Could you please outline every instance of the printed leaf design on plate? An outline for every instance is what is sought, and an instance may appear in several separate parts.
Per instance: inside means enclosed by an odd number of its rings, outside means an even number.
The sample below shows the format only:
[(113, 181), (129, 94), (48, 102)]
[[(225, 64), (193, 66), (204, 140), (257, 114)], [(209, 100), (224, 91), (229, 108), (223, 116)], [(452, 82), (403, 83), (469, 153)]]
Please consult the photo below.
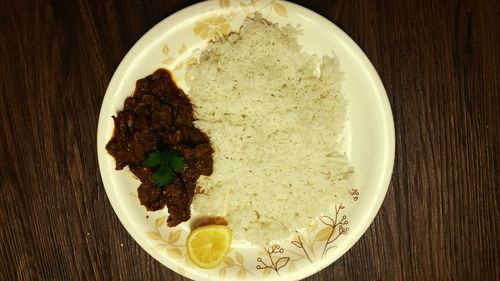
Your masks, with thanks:
[(287, 17), (287, 12), (286, 8), (282, 4), (278, 3), (275, 2), (273, 6), (276, 13), (281, 16), (286, 17)]
[(286, 266), (290, 259), (290, 256), (283, 256), (285, 249), (281, 247), (281, 246), (277, 244), (273, 244), (270, 248), (263, 247), (266, 253), (266, 257), (262, 258), (263, 257), (257, 257), (257, 262), (256, 269), (265, 271), (266, 269), (270, 269), (274, 271), (279, 276), (279, 270), (285, 266)]
[(195, 23), (195, 27), (193, 29), (193, 33), (203, 39), (210, 40), (218, 36), (221, 36), (229, 33), (230, 31), (229, 19), (224, 15), (216, 15), (211, 17), (205, 18), (200, 20)]
[(163, 54), (166, 56), (170, 55), (169, 54), (169, 49), (168, 44), (165, 44), (162, 49)]
[(220, 278), (224, 279), (226, 274), (226, 268), (223, 268), (219, 270), (219, 274), (218, 272)]
[(244, 258), (242, 254), (238, 252), (235, 252), (235, 256), (236, 260), (240, 265), (244, 265)]
[(310, 239), (310, 235), (308, 235), (309, 239), (308, 238), (309, 244), (308, 246), (307, 242), (303, 234), (297, 231), (296, 234), (291, 242), (291, 244), (298, 248), (302, 250), (305, 256), (301, 256), (307, 258), (312, 264), (312, 260), (306, 248), (307, 246), (311, 252), (310, 254), (314, 255), (314, 249), (311, 243)]
[(182, 53), (186, 52), (187, 48), (186, 44), (182, 44), (182, 45), (179, 49), (179, 51), (178, 49), (179, 54), (184, 54)]
[(265, 269), (264, 269), (262, 273), (263, 273), (263, 277), (267, 277), (268, 276), (273, 272), (272, 268), (267, 268)]
[(162, 239), (160, 233), (157, 231), (151, 231), (147, 232), (148, 237), (154, 240), (160, 240)]
[(181, 62), (179, 63), (174, 67), (174, 71), (176, 71), (182, 69), (183, 65), (183, 63)]
[(180, 249), (176, 248), (170, 248), (166, 250), (168, 251), (167, 252), (171, 255), (177, 257), (182, 257), (182, 253)]
[(245, 280), (246, 278), (246, 271), (243, 269), (239, 269), (237, 273), (237, 277), (241, 280)]
[[(235, 257), (233, 258), (226, 256), (223, 261), (224, 265), (221, 270), (219, 272), (219, 276), (224, 275), (226, 274), (226, 270), (233, 267), (236, 267), (237, 273), (236, 271), (236, 276), (237, 276), (239, 280), (245, 280), (248, 274), (249, 274), (255, 277), (255, 279), (259, 279), (255, 275), (244, 266), (244, 257), (240, 252), (234, 251), (235, 253)], [(220, 272), (223, 270), (224, 270), (224, 272)]]
[(157, 228), (158, 228), (164, 225), (166, 221), (166, 216), (162, 216), (160, 217), (155, 220), (155, 224)]
[[(328, 216), (323, 216), (319, 218), (324, 224), (330, 228), (329, 234), (327, 239), (322, 241), (325, 241), (321, 257), (323, 258), (327, 253), (331, 249), (337, 247), (333, 243), (341, 236), (347, 234), (349, 230), (347, 216), (345, 215), (340, 216), (341, 210), (345, 208), (340, 202), (339, 207), (335, 206), (335, 216), (332, 217)], [(321, 236), (318, 232), (317, 237)], [(325, 230), (321, 230), (320, 233), (323, 231)]]
[(156, 245), (156, 249), (160, 249), (159, 250), (164, 248), (167, 247), (167, 244), (163, 242), (160, 242), (160, 243)]
[(352, 189), (350, 193), (353, 199), (353, 201), (357, 201), (359, 198), (359, 193), (358, 189)]
[(163, 63), (166, 64), (171, 64), (174, 60), (174, 58), (170, 56), (168, 56), (164, 61), (163, 59)]
[(291, 243), (298, 248), (302, 248), (304, 247), (303, 242), (304, 244), (305, 239), (302, 233), (296, 232), (296, 235), (294, 235), (292, 240)]
[(170, 52), (168, 45), (169, 44), (165, 44), (162, 49), (162, 52), (166, 57), (163, 61), (164, 64), (168, 64), (172, 63), (174, 59), (173, 58), (173, 57), (169, 55), (169, 50)]
[(292, 241), (291, 243), (297, 247), (298, 248), (303, 248), (303, 245), (301, 244), (297, 241)]
[[(240, 1), (240, 7), (251, 7), (255, 8), (257, 1), (260, 1), (258, 0), (252, 0), (248, 1), (248, 3), (243, 2), (245, 1)], [(269, 6), (272, 3), (268, 3)]]
[(326, 227), (318, 231), (318, 232), (315, 237), (315, 241), (327, 241), (334, 230), (334, 228), (330, 227)]
[(172, 244), (178, 241), (180, 237), (182, 232), (181, 232), (180, 228), (179, 230), (174, 231), (169, 234), (168, 238), (168, 242), (171, 244)]
[(226, 265), (230, 266), (233, 266), (235, 263), (232, 258), (228, 257), (227, 257), (226, 258), (225, 257), (223, 261)]
[(242, 1), (240, 1), (240, 7), (245, 14), (247, 16), (252, 15), (255, 9), (255, 0), (253, 0), (247, 4)]
[(229, 8), (230, 6), (230, 0), (219, 0), (219, 6), (222, 8)]
[(331, 226), (333, 227), (335, 223), (332, 218), (331, 218), (327, 216), (323, 216), (319, 218), (321, 219), (320, 220), (326, 225)]
[(278, 271), (288, 263), (290, 259), (290, 257), (283, 257), (279, 258), (276, 262), (276, 271)]

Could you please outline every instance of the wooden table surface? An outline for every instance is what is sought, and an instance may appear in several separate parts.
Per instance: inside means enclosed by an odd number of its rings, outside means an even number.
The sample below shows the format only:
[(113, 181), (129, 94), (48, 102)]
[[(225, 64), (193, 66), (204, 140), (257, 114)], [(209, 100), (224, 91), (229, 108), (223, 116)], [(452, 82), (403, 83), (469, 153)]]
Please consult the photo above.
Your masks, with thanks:
[[(335, 263), (306, 280), (500, 280), (500, 128), (500, 3), (495, 0), (473, 1), (399, 0), (377, 1), (366, 0), (304, 1), (300, 4), (330, 19), (354, 39), (365, 52), (377, 69), (386, 88), (394, 115), (396, 134), (396, 156), (392, 181), (380, 212), (368, 230), (356, 245)], [(0, 114), (1, 118), (0, 141), (0, 280), (188, 280), (158, 263), (138, 246), (120, 223), (108, 200), (99, 174), (96, 151), (96, 135), (98, 116), (104, 93), (116, 67), (129, 49), (147, 30), (164, 18), (196, 1), (135, 0), (131, 1), (103, 0), (57, 0), (21, 1), (5, 0), (0, 2)]]

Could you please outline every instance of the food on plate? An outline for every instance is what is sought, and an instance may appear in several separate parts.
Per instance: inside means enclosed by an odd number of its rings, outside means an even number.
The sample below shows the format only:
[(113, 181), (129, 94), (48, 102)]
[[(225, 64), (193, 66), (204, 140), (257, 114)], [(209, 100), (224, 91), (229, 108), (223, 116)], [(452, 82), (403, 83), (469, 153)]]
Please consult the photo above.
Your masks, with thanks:
[(342, 148), (344, 124), (346, 117), (346, 102), (341, 90), (343, 74), (340, 70), (339, 61), (334, 54), (319, 56), (306, 53), (298, 43), (301, 28), (288, 25), (281, 27), (264, 19), (258, 14), (246, 19), (239, 31), (214, 39), (200, 52), (198, 63), (189, 63), (185, 75), (188, 97), (176, 86), (167, 70), (161, 69), (137, 81), (135, 93), (124, 101), (124, 109), (114, 116), (115, 131), (106, 148), (116, 161), (116, 169), (122, 169), (126, 166), (142, 181), (137, 191), (141, 204), (151, 211), (159, 210), (167, 206), (169, 214), (167, 226), (175, 226), (191, 218), (191, 203), (198, 214), (214, 218), (222, 218), (229, 227), (209, 225), (196, 228), (190, 235), (187, 244), (191, 259), (201, 267), (208, 268), (223, 260), (225, 246), (214, 244), (214, 248), (207, 246), (214, 237), (230, 244), (233, 229), (236, 239), (243, 239), (255, 244), (265, 244), (288, 238), (295, 230), (304, 228), (316, 218), (330, 211), (334, 204), (344, 199), (353, 187), (352, 178), (353, 171)]
[(194, 194), (199, 191), (196, 182), (200, 175), (209, 176), (212, 172), (213, 161), (212, 156), (213, 150), (207, 135), (193, 125), (194, 118), (192, 105), (182, 90), (177, 87), (168, 71), (164, 69), (159, 69), (152, 74), (136, 82), (135, 92), (125, 100), (123, 110), (113, 117), (115, 126), (113, 136), (106, 146), (107, 151), (116, 159), (116, 169), (120, 170), (127, 166), (130, 170), (141, 182), (138, 191), (138, 196), (142, 205), (149, 211), (159, 210), (167, 206), (169, 214), (167, 221), (168, 226), (174, 226), (189, 219), (191, 215), (190, 208)]
[(321, 57), (304, 52), (297, 41), (301, 32), (299, 27), (286, 26), (280, 27), (263, 19), (258, 13), (252, 19), (247, 17), (239, 32), (212, 40), (201, 52), (199, 62), (188, 67), (185, 76), (188, 93), (195, 110), (195, 126), (208, 135), (213, 147), (213, 174), (199, 177), (198, 184), (205, 191), (194, 197), (193, 204), (197, 213), (223, 217), (227, 219), (236, 239), (244, 239), (259, 245), (287, 238), (294, 230), (304, 228), (315, 218), (330, 211), (333, 205), (348, 195), (348, 191), (353, 188), (351, 178), (353, 171), (342, 148), (344, 124), (346, 117), (346, 102), (341, 90), (341, 84), (344, 76), (340, 70), (338, 58), (332, 54)]
[(229, 251), (232, 239), (232, 232), (229, 227), (222, 225), (206, 225), (193, 230), (189, 235), (186, 241), (187, 254), (190, 260), (196, 265), (206, 269), (213, 268), (220, 264)]

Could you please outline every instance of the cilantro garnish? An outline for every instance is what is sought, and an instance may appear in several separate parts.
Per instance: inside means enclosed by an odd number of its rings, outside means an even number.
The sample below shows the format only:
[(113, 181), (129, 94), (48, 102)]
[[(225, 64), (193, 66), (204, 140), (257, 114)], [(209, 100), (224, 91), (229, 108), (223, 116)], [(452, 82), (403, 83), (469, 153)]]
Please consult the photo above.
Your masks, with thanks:
[(169, 185), (173, 180), (174, 176), (174, 172), (180, 172), (184, 169), (185, 163), (183, 156), (179, 152), (169, 149), (162, 149), (153, 152), (148, 155), (144, 162), (144, 166), (151, 168), (156, 168), (156, 172), (153, 174), (152, 179), (155, 184), (161, 187)]

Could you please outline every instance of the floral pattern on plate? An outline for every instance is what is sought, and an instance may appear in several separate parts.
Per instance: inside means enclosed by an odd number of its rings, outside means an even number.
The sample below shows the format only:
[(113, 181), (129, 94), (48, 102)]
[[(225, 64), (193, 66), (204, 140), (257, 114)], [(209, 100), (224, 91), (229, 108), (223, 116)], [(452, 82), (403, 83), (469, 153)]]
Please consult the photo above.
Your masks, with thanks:
[[(325, 258), (330, 250), (336, 247), (335, 243), (342, 235), (347, 235), (349, 230), (347, 216), (342, 212), (345, 208), (344, 203), (335, 206), (335, 213), (330, 216), (324, 215), (317, 219), (305, 230), (297, 231), (291, 240), (276, 244), (252, 247), (248, 249), (232, 249), (223, 261), (217, 268), (213, 269), (222, 280), (259, 280), (264, 279), (274, 274), (279, 277), (282, 272), (294, 273), (298, 268)], [(162, 251), (171, 258), (179, 262), (178, 270), (181, 274), (187, 268), (192, 268), (196, 266), (189, 260), (184, 242), (189, 234), (187, 230), (178, 227), (170, 228), (166, 226), (166, 216), (162, 215), (155, 219), (155, 229), (147, 231), (147, 236), (156, 243), (155, 249)], [(356, 196), (360, 195), (356, 189)], [(353, 194), (353, 202), (355, 197)]]

